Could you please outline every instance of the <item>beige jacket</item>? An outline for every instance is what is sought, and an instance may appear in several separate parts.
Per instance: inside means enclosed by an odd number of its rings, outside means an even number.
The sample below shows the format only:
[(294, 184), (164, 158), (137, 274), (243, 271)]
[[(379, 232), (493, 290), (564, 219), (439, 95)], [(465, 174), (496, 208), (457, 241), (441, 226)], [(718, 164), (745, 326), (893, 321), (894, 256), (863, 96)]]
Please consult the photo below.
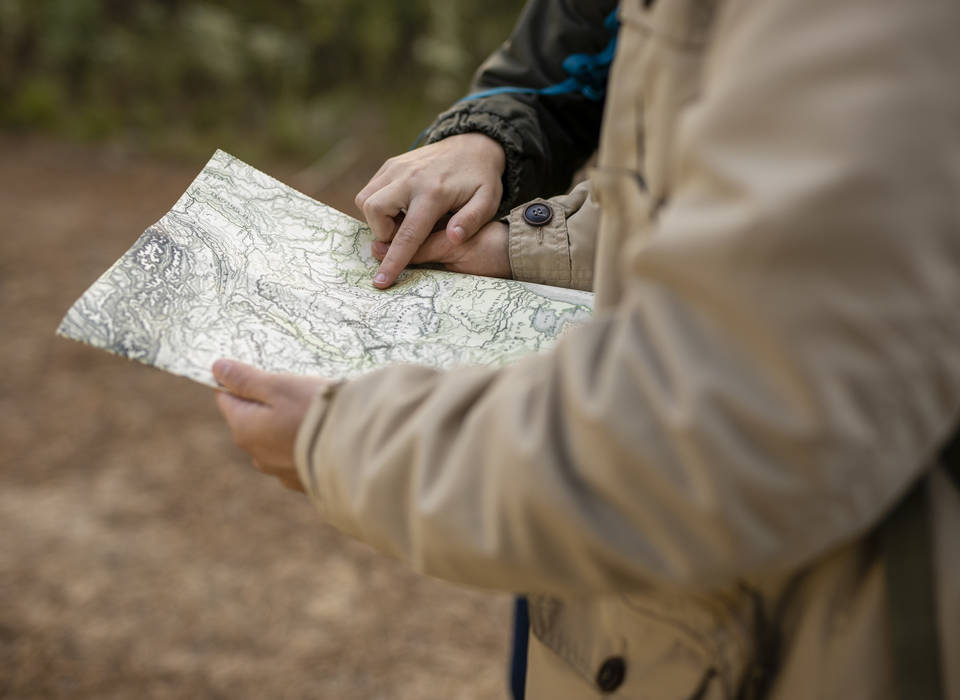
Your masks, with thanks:
[[(582, 192), (557, 203), (556, 241), (511, 218), (511, 259), (517, 273), (558, 283), (580, 284), (599, 210), (595, 274), (597, 313), (591, 323), (567, 334), (555, 349), (501, 370), (391, 367), (318, 396), (298, 434), (297, 465), (319, 510), (331, 524), (430, 575), (473, 585), (531, 594), (533, 641), (528, 681), (529, 697), (538, 698), (616, 698), (733, 698), (756, 652), (758, 611), (779, 622), (782, 659), (772, 698), (871, 700), (891, 697), (883, 573), (868, 531), (926, 469), (938, 446), (960, 420), (960, 45), (960, 4), (955, 0), (726, 0), (627, 0), (610, 84), (598, 168), (592, 173), (588, 208)], [(933, 479), (939, 601), (949, 697), (960, 698), (960, 495), (937, 473)]]

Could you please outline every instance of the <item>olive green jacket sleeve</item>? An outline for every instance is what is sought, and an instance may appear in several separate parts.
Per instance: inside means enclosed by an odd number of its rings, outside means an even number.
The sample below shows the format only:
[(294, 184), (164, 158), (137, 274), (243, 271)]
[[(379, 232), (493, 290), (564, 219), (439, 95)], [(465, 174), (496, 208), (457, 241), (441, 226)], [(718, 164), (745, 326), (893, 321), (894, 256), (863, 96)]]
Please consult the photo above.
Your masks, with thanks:
[[(586, 76), (592, 84), (592, 99), (577, 91), (554, 95), (524, 94), (501, 94), (477, 99), (467, 98), (440, 115), (427, 131), (425, 142), (431, 143), (452, 135), (476, 131), (492, 137), (503, 146), (506, 156), (501, 214), (533, 197), (554, 195), (567, 190), (576, 171), (596, 149), (602, 115), (605, 72), (601, 70), (600, 75)], [(574, 0), (566, 3), (553, 0), (534, 0), (527, 4), (510, 38), (479, 68), (472, 85), (471, 94), (500, 87), (540, 89), (560, 84), (571, 76), (563, 67), (564, 59), (574, 54), (597, 54), (607, 46), (613, 36), (603, 23), (616, 6), (614, 1)]]
[[(297, 464), (310, 495), (328, 522), (433, 576), (498, 589), (574, 594), (635, 590), (653, 580), (698, 587), (729, 583), (743, 576), (792, 570), (865, 533), (915, 480), (957, 421), (960, 402), (960, 95), (954, 86), (960, 58), (960, 6), (953, 0), (932, 0), (920, 8), (894, 0), (731, 0), (720, 5), (700, 71), (703, 82), (679, 119), (650, 117), (676, 130), (648, 171), (662, 178), (649, 183), (667, 198), (652, 216), (631, 174), (609, 170), (612, 184), (600, 191), (601, 225), (597, 285), (621, 290), (591, 322), (566, 334), (555, 349), (502, 369), (466, 368), (446, 372), (405, 366), (387, 368), (341, 385), (333, 396), (318, 399), (298, 435)], [(638, 69), (617, 53), (609, 98), (632, 91)], [(669, 68), (684, 68), (689, 54), (664, 30)], [(638, 0), (635, 54), (643, 60), (645, 16)], [(629, 120), (604, 135), (633, 133)], [(669, 14), (677, 3), (661, 2), (655, 8)], [(624, 242), (604, 253), (618, 231)]]

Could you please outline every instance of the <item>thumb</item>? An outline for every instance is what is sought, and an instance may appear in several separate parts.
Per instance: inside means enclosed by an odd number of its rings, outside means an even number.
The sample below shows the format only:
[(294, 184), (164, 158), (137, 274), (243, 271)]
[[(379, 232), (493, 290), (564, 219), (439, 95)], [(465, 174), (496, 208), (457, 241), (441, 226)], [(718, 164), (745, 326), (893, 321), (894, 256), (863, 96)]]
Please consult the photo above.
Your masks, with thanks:
[(216, 381), (231, 394), (238, 397), (267, 404), (271, 393), (271, 385), (268, 380), (268, 373), (246, 364), (231, 360), (219, 359), (213, 365), (212, 372)]
[(491, 220), (498, 208), (500, 195), (491, 188), (486, 186), (481, 186), (474, 194), (471, 199), (452, 216), (446, 226), (447, 236), (452, 243), (458, 244), (465, 241), (474, 235), (487, 223)]

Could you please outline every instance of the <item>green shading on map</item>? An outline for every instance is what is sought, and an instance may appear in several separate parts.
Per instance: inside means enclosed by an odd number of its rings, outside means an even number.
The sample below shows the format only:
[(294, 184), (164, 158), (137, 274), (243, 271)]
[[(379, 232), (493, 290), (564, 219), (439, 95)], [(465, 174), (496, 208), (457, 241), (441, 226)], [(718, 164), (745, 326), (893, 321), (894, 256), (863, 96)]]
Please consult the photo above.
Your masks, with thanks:
[(404, 362), (440, 367), (468, 364), (500, 365), (548, 347), (568, 326), (585, 321), (592, 311), (591, 293), (427, 269), (408, 269), (393, 288), (383, 291), (372, 288), (370, 280), (378, 265), (368, 249), (372, 236), (366, 225), (283, 184), (222, 151), (217, 151), (177, 203), (84, 293), (60, 323), (59, 334), (215, 387), (210, 368), (216, 358), (229, 357), (271, 370), (346, 379), (387, 364)]

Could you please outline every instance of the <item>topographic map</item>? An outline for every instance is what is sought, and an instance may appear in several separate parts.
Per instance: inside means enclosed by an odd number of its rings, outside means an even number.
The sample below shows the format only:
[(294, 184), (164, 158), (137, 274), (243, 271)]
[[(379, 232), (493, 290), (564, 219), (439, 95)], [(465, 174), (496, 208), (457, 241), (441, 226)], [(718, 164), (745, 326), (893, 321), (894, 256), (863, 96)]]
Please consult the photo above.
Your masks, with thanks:
[(210, 365), (220, 357), (233, 358), (270, 370), (346, 379), (390, 363), (412, 363), (440, 367), (468, 364), (500, 365), (548, 347), (564, 329), (590, 317), (593, 295), (571, 290), (427, 269), (409, 269), (389, 290), (379, 291), (370, 284), (378, 265), (369, 250), (372, 235), (366, 225), (283, 184), (222, 151), (217, 151), (172, 209), (139, 237), (135, 244), (94, 283), (70, 309), (58, 328), (59, 334), (215, 387)]

